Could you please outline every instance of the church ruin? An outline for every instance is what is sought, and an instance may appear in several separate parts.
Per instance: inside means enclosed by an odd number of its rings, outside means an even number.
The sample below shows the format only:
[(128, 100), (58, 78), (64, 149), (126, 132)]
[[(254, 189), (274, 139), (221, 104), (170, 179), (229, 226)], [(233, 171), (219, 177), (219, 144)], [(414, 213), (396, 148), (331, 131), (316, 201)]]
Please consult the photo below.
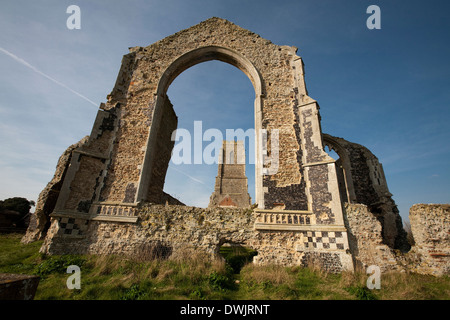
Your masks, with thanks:
[[(303, 62), (295, 47), (277, 45), (224, 19), (212, 18), (176, 33), (146, 47), (134, 47), (124, 56), (115, 85), (105, 103), (101, 103), (90, 136), (69, 149), (60, 160), (55, 177), (41, 194), (36, 209), (36, 222), (24, 238), (24, 242), (45, 238), (41, 251), (48, 254), (85, 254), (138, 253), (143, 246), (161, 246), (170, 256), (189, 247), (215, 255), (222, 243), (235, 243), (249, 246), (258, 251), (253, 263), (263, 264), (306, 265), (313, 261), (329, 272), (338, 272), (375, 263), (386, 269), (396, 269), (399, 264), (394, 254), (396, 249), (405, 251), (409, 249), (397, 208), (388, 189), (382, 166), (374, 155), (364, 147), (321, 132), (319, 103), (309, 96), (306, 88)], [(278, 145), (264, 144), (259, 134), (255, 138), (256, 154), (271, 154), (277, 146), (279, 163), (276, 173), (268, 173), (261, 157), (256, 157), (255, 174), (255, 208), (250, 208), (248, 193), (241, 199), (233, 198), (224, 181), (228, 172), (221, 174), (209, 208), (187, 207), (163, 191), (164, 181), (173, 146), (171, 135), (177, 126), (177, 118), (166, 92), (176, 77), (191, 66), (210, 60), (218, 60), (233, 65), (248, 76), (253, 85), (255, 94), (254, 107), (255, 131), (279, 132)], [(337, 162), (325, 152), (325, 145), (336, 151), (340, 158)]]
[(223, 141), (223, 144), (219, 154), (218, 174), (216, 178), (214, 191), (210, 198), (210, 202), (208, 207), (228, 207), (249, 208), (251, 205), (251, 199), (248, 193), (248, 181), (245, 172), (245, 149), (243, 141)]

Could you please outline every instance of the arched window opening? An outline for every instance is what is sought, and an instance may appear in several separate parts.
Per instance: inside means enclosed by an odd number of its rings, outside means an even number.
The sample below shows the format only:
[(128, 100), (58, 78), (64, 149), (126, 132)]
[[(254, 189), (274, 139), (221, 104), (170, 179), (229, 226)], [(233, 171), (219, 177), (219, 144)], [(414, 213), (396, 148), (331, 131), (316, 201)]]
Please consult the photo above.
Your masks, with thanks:
[(325, 150), (328, 154), (331, 157), (335, 160), (338, 160), (340, 157), (335, 150), (331, 148), (327, 145), (326, 145), (324, 149), (325, 149)]
[[(177, 76), (168, 89), (167, 94), (172, 104), (178, 120), (174, 151), (165, 178), (164, 191), (188, 206), (207, 207), (215, 187), (215, 179), (218, 173), (218, 151), (222, 144), (219, 138), (227, 139), (227, 130), (231, 132), (253, 130), (255, 121), (254, 114), (254, 89), (246, 74), (235, 67), (220, 61), (208, 61), (189, 68)], [(249, 146), (253, 147), (249, 140), (255, 137), (245, 137), (245, 173), (248, 179), (248, 192), (255, 203), (255, 159), (250, 159), (250, 154)], [(181, 155), (185, 161), (175, 161), (174, 157), (180, 157), (179, 151), (190, 153)], [(181, 144), (187, 147), (182, 148)]]
[(328, 154), (328, 155), (335, 160), (335, 165), (338, 184), (341, 201), (343, 203), (349, 202), (349, 198), (346, 177), (346, 169), (342, 159), (335, 149), (329, 142), (325, 141), (324, 145), (324, 149)]

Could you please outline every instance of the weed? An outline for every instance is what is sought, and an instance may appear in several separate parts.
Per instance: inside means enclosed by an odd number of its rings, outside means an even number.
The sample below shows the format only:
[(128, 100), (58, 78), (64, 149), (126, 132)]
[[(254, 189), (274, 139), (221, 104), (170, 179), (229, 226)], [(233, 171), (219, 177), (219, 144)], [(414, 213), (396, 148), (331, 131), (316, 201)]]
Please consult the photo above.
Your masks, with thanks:
[(221, 274), (215, 271), (210, 274), (208, 278), (209, 282), (212, 287), (213, 288), (220, 291), (223, 291), (232, 287), (232, 279), (230, 279), (227, 275)]
[(146, 291), (138, 284), (133, 284), (132, 286), (124, 291), (120, 298), (120, 300), (138, 300), (146, 294)]
[(189, 298), (195, 300), (204, 300), (206, 299), (203, 292), (200, 288), (196, 288), (189, 294)]
[(45, 260), (40, 264), (35, 269), (34, 273), (42, 278), (44, 278), (50, 274), (55, 273), (65, 273), (67, 269), (70, 265), (76, 265), (80, 267), (87, 261), (83, 257), (74, 255), (64, 255), (62, 256), (52, 256)]
[(347, 287), (349, 288), (345, 289), (350, 293), (354, 295), (359, 300), (378, 300), (377, 296), (369, 289), (367, 287), (358, 285), (358, 286)]

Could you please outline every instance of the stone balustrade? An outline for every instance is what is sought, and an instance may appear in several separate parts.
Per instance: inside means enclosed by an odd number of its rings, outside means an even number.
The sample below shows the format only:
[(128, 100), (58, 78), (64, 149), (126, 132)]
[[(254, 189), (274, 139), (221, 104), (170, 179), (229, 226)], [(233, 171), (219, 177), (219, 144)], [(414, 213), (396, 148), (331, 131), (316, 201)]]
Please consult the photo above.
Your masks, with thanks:
[(315, 225), (315, 217), (312, 213), (308, 212), (301, 212), (297, 211), (289, 212), (282, 212), (278, 211), (272, 212), (268, 210), (266, 211), (260, 210), (256, 210), (257, 216), (256, 223), (257, 225), (262, 224), (266, 225), (270, 224), (277, 225), (281, 224), (290, 225)]
[(135, 216), (136, 211), (135, 207), (128, 206), (124, 205), (97, 205), (96, 213), (102, 215), (123, 216), (131, 217)]
[(137, 206), (133, 204), (117, 203), (94, 203), (93, 206), (93, 211), (92, 211), (94, 215), (93, 220), (109, 220), (113, 221), (126, 220), (130, 222), (136, 222), (137, 218)]

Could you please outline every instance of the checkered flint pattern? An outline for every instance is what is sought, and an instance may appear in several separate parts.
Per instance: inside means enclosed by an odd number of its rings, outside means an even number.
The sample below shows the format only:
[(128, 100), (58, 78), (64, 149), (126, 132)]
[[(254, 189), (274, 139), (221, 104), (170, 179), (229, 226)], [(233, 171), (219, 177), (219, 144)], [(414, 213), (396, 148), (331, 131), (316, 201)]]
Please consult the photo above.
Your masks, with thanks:
[(344, 238), (342, 232), (326, 231), (305, 231), (304, 234), (305, 240), (304, 245), (305, 243), (305, 248), (316, 249), (344, 250)]

